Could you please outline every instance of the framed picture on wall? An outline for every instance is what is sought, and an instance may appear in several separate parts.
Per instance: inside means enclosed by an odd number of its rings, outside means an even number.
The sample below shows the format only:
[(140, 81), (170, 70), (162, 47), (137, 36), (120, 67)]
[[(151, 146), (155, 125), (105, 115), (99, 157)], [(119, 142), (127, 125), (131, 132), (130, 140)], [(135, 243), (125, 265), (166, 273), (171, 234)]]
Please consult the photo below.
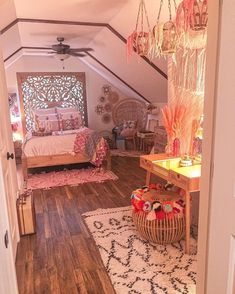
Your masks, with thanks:
[(17, 95), (16, 93), (10, 93), (9, 92), (8, 97), (10, 112), (11, 120), (16, 120), (14, 119), (20, 118), (20, 113), (18, 100)]

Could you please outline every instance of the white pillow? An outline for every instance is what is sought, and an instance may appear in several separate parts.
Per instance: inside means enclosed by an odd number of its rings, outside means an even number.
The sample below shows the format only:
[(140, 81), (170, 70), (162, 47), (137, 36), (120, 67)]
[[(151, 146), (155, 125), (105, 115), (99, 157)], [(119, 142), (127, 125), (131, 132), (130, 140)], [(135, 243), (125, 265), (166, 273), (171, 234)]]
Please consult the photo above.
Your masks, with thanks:
[(35, 115), (43, 115), (56, 114), (56, 109), (54, 106), (53, 108), (37, 109), (33, 109), (34, 116)]
[(58, 115), (56, 114), (49, 114), (47, 115), (35, 115), (35, 131), (39, 131), (43, 129), (44, 129), (45, 132), (59, 131), (61, 129), (59, 120), (58, 119)]
[(56, 110), (58, 114), (67, 113), (79, 112), (77, 111), (79, 110), (75, 107), (71, 107), (65, 108), (57, 107)]

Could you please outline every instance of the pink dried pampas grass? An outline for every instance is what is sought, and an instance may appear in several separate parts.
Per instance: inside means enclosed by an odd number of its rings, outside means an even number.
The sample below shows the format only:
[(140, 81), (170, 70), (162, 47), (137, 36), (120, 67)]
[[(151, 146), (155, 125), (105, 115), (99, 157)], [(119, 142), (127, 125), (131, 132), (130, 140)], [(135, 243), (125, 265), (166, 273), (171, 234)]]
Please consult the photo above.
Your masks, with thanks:
[(185, 116), (186, 111), (186, 107), (183, 105), (174, 105), (170, 106), (166, 106), (162, 109), (163, 119), (163, 120), (168, 136), (172, 138), (173, 137), (180, 137), (182, 133)]

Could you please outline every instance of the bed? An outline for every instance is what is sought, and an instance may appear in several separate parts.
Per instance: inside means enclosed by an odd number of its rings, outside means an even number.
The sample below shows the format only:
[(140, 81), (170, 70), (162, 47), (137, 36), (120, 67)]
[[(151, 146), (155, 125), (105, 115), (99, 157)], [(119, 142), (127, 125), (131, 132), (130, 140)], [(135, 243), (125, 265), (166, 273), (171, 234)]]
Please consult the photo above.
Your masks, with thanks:
[[(63, 74), (53, 73), (48, 74), (18, 73), (17, 76), (18, 80), (21, 109), (22, 125), (24, 141), (22, 151), (22, 168), (24, 180), (28, 179), (28, 169), (32, 168), (54, 166), (90, 162), (100, 167), (100, 162), (95, 161), (102, 151), (101, 158), (107, 169), (111, 169), (111, 162), (110, 153), (108, 149), (104, 152), (105, 140), (94, 131), (87, 128), (86, 99), (81, 100), (81, 96), (76, 93), (76, 81), (78, 81), (80, 89), (85, 77), (82, 73)], [(48, 87), (46, 90), (46, 94), (42, 93), (45, 88), (45, 80), (40, 95), (31, 95), (34, 90), (37, 94), (34, 84), (38, 87), (39, 84), (43, 79), (49, 79), (60, 84), (62, 90), (61, 84), (65, 82), (67, 91), (66, 95), (62, 92), (58, 91), (57, 95), (53, 92), (52, 97), (48, 97)], [(75, 124), (77, 117), (75, 116), (70, 120), (71, 114), (67, 120), (68, 111), (79, 112), (79, 127), (74, 127), (71, 129), (63, 122), (67, 122)], [(55, 116), (58, 121), (59, 129), (47, 131), (45, 131), (45, 124), (52, 126), (56, 122), (53, 120)], [(71, 87), (71, 93), (68, 93), (68, 85), (70, 81)], [(64, 130), (60, 125), (67, 126)], [(85, 86), (82, 90), (85, 91)], [(67, 80), (72, 78), (74, 80)], [(42, 128), (42, 121), (44, 124)]]

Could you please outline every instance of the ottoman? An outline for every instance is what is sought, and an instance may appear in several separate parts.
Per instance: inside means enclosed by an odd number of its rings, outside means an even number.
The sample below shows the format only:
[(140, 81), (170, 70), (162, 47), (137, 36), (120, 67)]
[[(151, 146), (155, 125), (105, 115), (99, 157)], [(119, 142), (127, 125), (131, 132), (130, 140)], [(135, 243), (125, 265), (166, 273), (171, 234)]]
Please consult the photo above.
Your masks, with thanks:
[(131, 203), (133, 207), (133, 214), (132, 212), (133, 221), (138, 231), (142, 237), (154, 243), (163, 245), (176, 242), (182, 239), (185, 233), (185, 204), (182, 196), (175, 192), (165, 190), (160, 184), (151, 184), (151, 185), (140, 188), (132, 192), (131, 199)]

